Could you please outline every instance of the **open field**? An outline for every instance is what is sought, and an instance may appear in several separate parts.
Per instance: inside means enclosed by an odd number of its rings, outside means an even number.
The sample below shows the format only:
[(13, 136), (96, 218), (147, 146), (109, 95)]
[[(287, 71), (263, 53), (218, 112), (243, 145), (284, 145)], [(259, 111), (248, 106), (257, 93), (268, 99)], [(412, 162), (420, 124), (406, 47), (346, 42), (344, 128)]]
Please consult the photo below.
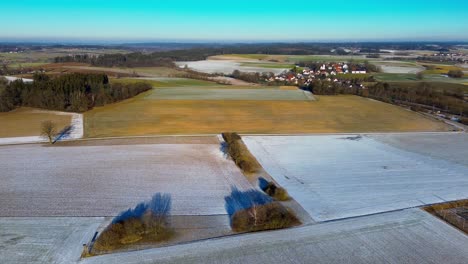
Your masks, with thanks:
[(309, 92), (303, 91), (298, 89), (292, 90), (285, 90), (277, 88), (260, 88), (256, 89), (253, 87), (250, 89), (240, 88), (242, 89), (231, 88), (230, 86), (224, 87), (217, 86), (213, 88), (209, 87), (201, 89), (192, 87), (185, 87), (163, 88), (154, 90), (144, 98), (148, 100), (230, 100), (228, 101), (237, 100), (248, 100), (269, 101), (273, 100), (278, 101), (301, 101), (314, 100), (313, 95)]
[(99, 67), (89, 66), (63, 66), (62, 68), (71, 70), (75, 71), (96, 72), (112, 73), (129, 74), (136, 74), (140, 76), (151, 77), (174, 77), (181, 73), (175, 69), (164, 67), (147, 67), (125, 68)]
[(429, 119), (415, 113), (396, 106), (355, 96), (320, 96), (318, 101), (274, 101), (250, 100), (159, 100), (155, 94), (156, 89), (134, 98), (115, 104), (97, 108), (85, 113), (85, 137), (100, 137), (165, 134), (216, 134), (227, 131), (234, 131), (244, 133), (302, 133), (367, 132), (415, 131), (444, 131), (449, 128), (442, 122)]
[[(454, 162), (407, 151), (410, 147), (400, 149), (386, 144), (367, 136), (360, 137), (353, 135), (336, 135), (332, 136), (251, 136), (243, 137), (244, 141), (268, 173), (281, 185), (287, 189), (290, 195), (306, 209), (315, 221), (325, 221), (396, 210), (468, 197), (468, 167), (458, 162)], [(464, 135), (455, 139), (466, 150), (468, 146), (468, 135)], [(442, 142), (435, 141), (441, 149), (449, 148), (443, 144), (446, 136), (451, 143), (451, 135), (447, 134), (439, 138)], [(414, 137), (424, 138), (425, 134), (413, 134)], [(465, 163), (468, 156), (464, 154)], [(406, 140), (407, 145), (412, 143)]]
[(177, 78), (159, 77), (154, 78), (145, 77), (141, 78), (112, 78), (110, 83), (119, 83), (126, 84), (130, 83), (143, 82), (148, 83), (155, 88), (160, 87), (174, 87), (197, 86), (219, 86), (219, 84), (212, 82), (200, 80), (183, 78)]
[(197, 61), (177, 62), (178, 67), (183, 67), (187, 66), (191, 69), (201, 72), (208, 73), (217, 73), (230, 74), (237, 70), (244, 72), (257, 72), (261, 73), (266, 72), (272, 72), (278, 74), (290, 69), (290, 67), (274, 67), (271, 65), (267, 65), (270, 67), (266, 67), (262, 64), (257, 64), (250, 62), (254, 64), (247, 65), (243, 65), (244, 62), (240, 62), (232, 60), (205, 60), (201, 61)]
[(252, 62), (244, 62), (240, 64), (242, 65), (241, 66), (253, 67), (268, 68), (274, 68), (287, 69), (291, 69), (296, 65), (290, 64), (272, 63), (268, 63)]
[(415, 74), (419, 72), (423, 71), (426, 69), (424, 67), (418, 64), (413, 62), (395, 61), (376, 61), (371, 63), (378, 66), (382, 69), (382, 72), (387, 73), (402, 74), (411, 73)]
[(170, 247), (96, 257), (83, 260), (81, 264), (127, 263), (131, 264), (148, 263), (218, 263), (222, 260), (227, 263), (241, 263), (245, 264), (268, 263), (348, 263), (352, 264), (371, 263), (441, 263), (460, 264), (468, 262), (468, 237), (462, 233), (429, 214), (418, 209), (410, 209), (402, 211), (326, 223), (285, 230), (255, 233), (239, 236), (229, 237)]
[(93, 55), (104, 54), (127, 53), (129, 51), (114, 49), (97, 49), (91, 48), (87, 49), (71, 48), (46, 48), (48, 49), (36, 50), (28, 50), (23, 52), (17, 53), (0, 52), (0, 61), (6, 62), (9, 67), (16, 68), (21, 65), (21, 66), (25, 67), (40, 66), (52, 62), (55, 57), (66, 56), (73, 54), (86, 54)]
[(209, 60), (223, 60), (244, 61), (255, 62), (256, 59), (258, 62), (262, 61), (266, 61), (283, 63), (296, 63), (302, 61), (312, 61), (335, 62), (352, 60), (357, 62), (374, 60), (361, 55), (352, 56), (352, 55), (341, 56), (337, 55), (276, 55), (254, 54), (227, 54), (225, 55), (221, 55), (209, 57)]
[(423, 73), (428, 74), (446, 74), (451, 70), (459, 70), (463, 71), (464, 70), (463, 68), (452, 65), (434, 64), (426, 63), (422, 63), (423, 66), (427, 68), (431, 68), (424, 71)]
[(442, 133), (426, 134), (423, 136), (418, 136), (413, 134), (409, 134), (401, 133), (403, 134), (375, 135), (368, 135), (373, 139), (396, 148), (426, 156), (436, 159), (439, 159), (461, 164), (468, 167), (468, 148), (467, 150), (468, 137), (466, 133), (459, 133), (447, 135)]
[(372, 74), (377, 81), (386, 82), (418, 82), (422, 81), (426, 82), (447, 83), (464, 83), (468, 81), (468, 78), (452, 78), (439, 74), (424, 74), (422, 80), (418, 80), (416, 74), (408, 73), (407, 74), (403, 73), (398, 74), (386, 73), (375, 73)]
[[(52, 63), (48, 64), (44, 64), (39, 68), (46, 71), (50, 75), (55, 75), (71, 73), (100, 73), (109, 75), (111, 77), (134, 77), (135, 75), (139, 76), (148, 77), (176, 77), (180, 75), (182, 71), (178, 71), (177, 69), (165, 67), (141, 67), (129, 68), (107, 67), (99, 67), (93, 66), (83, 63)], [(31, 77), (31, 74), (24, 74), (23, 77)]]
[(171, 139), (165, 142), (141, 144), (133, 143), (112, 145), (112, 142), (95, 143), (80, 145), (80, 143), (49, 146), (33, 145), (9, 146), (0, 146), (0, 206), (0, 216), (22, 216), (27, 217), (44, 216), (115, 216), (120, 212), (149, 199), (157, 192), (172, 194), (172, 215), (225, 215), (224, 197), (230, 194), (232, 185), (242, 190), (253, 187), (233, 162), (227, 159), (220, 150), (219, 142), (215, 136), (210, 141), (202, 143), (197, 139), (191, 144), (173, 144)]
[(41, 122), (49, 120), (57, 124), (57, 128), (61, 129), (71, 124), (72, 114), (65, 114), (60, 112), (46, 111), (31, 108), (23, 107), (13, 111), (4, 113), (0, 113), (0, 138), (14, 137), (40, 136)]

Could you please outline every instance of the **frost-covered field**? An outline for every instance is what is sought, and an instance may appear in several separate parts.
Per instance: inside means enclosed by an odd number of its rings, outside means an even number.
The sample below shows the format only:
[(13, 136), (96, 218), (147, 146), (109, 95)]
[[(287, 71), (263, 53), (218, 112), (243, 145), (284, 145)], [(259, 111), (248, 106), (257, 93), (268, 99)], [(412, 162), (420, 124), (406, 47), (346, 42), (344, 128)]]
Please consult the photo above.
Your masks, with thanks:
[(226, 214), (224, 206), (224, 197), (229, 194), (233, 184), (241, 189), (252, 187), (234, 164), (224, 157), (217, 144), (143, 144), (139, 145), (100, 145), (82, 146), (76, 145), (68, 146), (46, 147), (40, 145), (0, 146), (0, 216), (115, 216), (121, 211), (134, 206), (138, 203), (150, 199), (155, 192), (171, 193), (172, 197), (174, 215), (203, 215)]
[(355, 264), (370, 263), (453, 263), (459, 264), (468, 262), (468, 236), (427, 213), (417, 209), (410, 209), (401, 211), (325, 223), (275, 231), (253, 233), (185, 244), (171, 247), (107, 255), (84, 259), (80, 264), (93, 264), (124, 263), (128, 264), (155, 263), (161, 264), (170, 263), (239, 263), (246, 264), (269, 263), (337, 263)]
[[(315, 220), (322, 221), (395, 210), (468, 197), (468, 167), (462, 162), (450, 159), (450, 155), (430, 156), (430, 152), (438, 153), (436, 149), (423, 151), (421, 143), (409, 140), (403, 143), (405, 148), (398, 148), (398, 144), (389, 145), (371, 137), (353, 138), (355, 136), (335, 135), (325, 136), (249, 136), (244, 138), (247, 145), (267, 171), (308, 211)], [(446, 134), (438, 138), (433, 138), (441, 153), (451, 153), (450, 147), (455, 147), (458, 152), (468, 149), (468, 142), (466, 136), (452, 139), (457, 134)], [(424, 134), (412, 134), (420, 141), (427, 135)], [(449, 138), (450, 145), (441, 144), (445, 137)], [(468, 154), (459, 158), (464, 160), (468, 159)], [(393, 135), (385, 135), (387, 142)], [(412, 148), (412, 144), (421, 144)], [(394, 140), (398, 141), (398, 134)], [(431, 149), (430, 142), (426, 142)]]
[(267, 68), (247, 66), (242, 66), (240, 62), (225, 60), (205, 60), (201, 61), (197, 61), (177, 62), (178, 67), (185, 67), (186, 64), (190, 69), (206, 73), (216, 73), (231, 74), (233, 71), (238, 70), (244, 72), (257, 72), (261, 73), (266, 72), (272, 72), (276, 74), (282, 73), (284, 71), (290, 69), (284, 68)]
[(46, 217), (39, 217), (17, 218), (6, 217), (0, 219), (0, 263), (5, 264), (33, 263), (46, 264), (76, 263), (79, 259), (83, 249), (82, 245), (89, 242), (92, 238), (96, 230), (105, 218), (60, 217), (62, 218)]
[(377, 61), (372, 63), (375, 64), (381, 68), (384, 73), (405, 74), (411, 73), (415, 74), (419, 72), (423, 71), (426, 69), (422, 66), (418, 65), (414, 63), (403, 62), (399, 61)]
[(432, 157), (436, 159), (441, 159), (462, 164), (468, 166), (468, 133), (454, 133), (449, 135), (442, 133), (430, 133), (422, 135), (411, 133), (402, 133), (400, 134), (378, 134), (370, 135), (370, 137), (381, 142), (392, 145), (394, 147)]

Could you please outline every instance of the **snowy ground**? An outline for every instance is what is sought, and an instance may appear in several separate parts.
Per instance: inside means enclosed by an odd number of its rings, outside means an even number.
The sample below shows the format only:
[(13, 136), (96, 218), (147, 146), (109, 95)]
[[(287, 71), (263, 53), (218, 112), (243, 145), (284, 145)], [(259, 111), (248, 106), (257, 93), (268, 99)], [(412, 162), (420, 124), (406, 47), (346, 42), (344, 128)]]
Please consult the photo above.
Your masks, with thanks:
[(22, 78), (15, 77), (11, 76), (0, 76), (0, 77), (4, 77), (8, 82), (12, 82), (20, 79), (24, 81), (22, 82), (29, 83), (33, 82), (33, 80), (32, 79)]
[(101, 256), (85, 259), (80, 263), (87, 264), (123, 263), (129, 264), (176, 263), (240, 263), (244, 264), (271, 263), (347, 263), (351, 264), (372, 263), (455, 263), (459, 264), (468, 263), (468, 237), (451, 226), (428, 214), (418, 209), (411, 209), (398, 212), (393, 212), (354, 219), (350, 219), (284, 230), (261, 232), (204, 241), (177, 246)]
[(424, 66), (419, 66), (413, 63), (410, 63), (398, 61), (376, 61), (372, 63), (380, 67), (384, 73), (405, 74), (413, 73), (414, 74), (425, 70)]
[(178, 67), (184, 67), (186, 65), (191, 69), (201, 72), (208, 73), (217, 73), (230, 74), (234, 72), (232, 71), (238, 70), (244, 72), (257, 72), (261, 73), (266, 72), (272, 72), (276, 74), (279, 74), (286, 70), (290, 70), (286, 68), (266, 68), (258, 67), (242, 66), (240, 62), (233, 61), (227, 60), (205, 60), (201, 61), (197, 61), (177, 62)]
[(226, 214), (224, 199), (231, 192), (231, 186), (237, 186), (240, 190), (252, 187), (232, 161), (226, 159), (219, 148), (219, 144), (173, 144), (103, 145), (96, 141), (96, 145), (90, 145), (92, 141), (85, 146), (79, 144), (51, 146), (31, 145), (9, 146), (0, 146), (0, 216), (114, 216), (126, 209), (149, 199), (157, 192), (171, 193), (173, 206), (172, 215), (207, 215)]
[[(67, 115), (71, 116), (71, 125), (73, 129), (70, 134), (66, 137), (61, 140), (70, 140), (79, 139), (83, 138), (84, 133), (83, 118), (83, 114), (63, 112), (56, 111), (38, 110), (34, 110), (34, 112), (41, 113), (52, 113), (58, 115)], [(39, 136), (18, 137), (0, 138), (0, 145), (19, 144), (33, 143), (46, 142), (44, 138), (38, 135)]]
[[(263, 166), (309, 213), (316, 221), (323, 221), (376, 213), (418, 206), (450, 200), (468, 198), (468, 167), (462, 162), (451, 160), (448, 154), (445, 159), (433, 157), (423, 151), (410, 151), (419, 147), (411, 147), (412, 141), (407, 141), (405, 148), (398, 148), (398, 144), (389, 145), (367, 136), (360, 138), (353, 135), (327, 135), (325, 136), (253, 136), (243, 137), (247, 145)], [(468, 150), (468, 141), (461, 137), (454, 140), (458, 143), (452, 143), (452, 147), (464, 146), (459, 151)], [(450, 153), (450, 145), (439, 144), (440, 152)], [(425, 138), (425, 134), (413, 134), (421, 139)], [(458, 134), (446, 134), (445, 137), (451, 137)], [(464, 155), (460, 159), (467, 160), (468, 155)], [(387, 135), (387, 140), (393, 136)], [(438, 139), (433, 139), (436, 144)]]
[(53, 218), (55, 217), (41, 218), (34, 217), (26, 218), (7, 217), (5, 218), (0, 218), (0, 259), (2, 264), (29, 264), (33, 263), (42, 264), (55, 264), (74, 263), (79, 260), (83, 249), (82, 245), (90, 241), (94, 235), (95, 231), (104, 220), (104, 218)]

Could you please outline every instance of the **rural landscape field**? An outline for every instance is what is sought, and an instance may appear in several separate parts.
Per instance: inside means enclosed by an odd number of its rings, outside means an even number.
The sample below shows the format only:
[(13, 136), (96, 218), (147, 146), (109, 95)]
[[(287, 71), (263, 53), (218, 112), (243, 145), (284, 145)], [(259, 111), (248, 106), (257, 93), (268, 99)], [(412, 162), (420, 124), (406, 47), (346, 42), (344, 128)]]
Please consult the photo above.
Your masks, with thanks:
[(0, 264), (215, 263), (399, 263), (468, 264), (468, 5), (464, 0), (442, 5), (436, 1), (386, 1), (286, 3), (242, 0), (234, 2), (192, 1), (34, 1), (29, 0), (0, 2), (0, 123)]

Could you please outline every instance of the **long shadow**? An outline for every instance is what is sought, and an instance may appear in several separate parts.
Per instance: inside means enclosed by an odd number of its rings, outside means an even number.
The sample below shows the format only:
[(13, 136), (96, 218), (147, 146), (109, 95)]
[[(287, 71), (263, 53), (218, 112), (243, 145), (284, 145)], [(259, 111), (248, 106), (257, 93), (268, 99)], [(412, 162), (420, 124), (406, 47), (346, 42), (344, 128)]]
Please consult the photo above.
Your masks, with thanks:
[(251, 208), (257, 205), (264, 205), (273, 202), (273, 199), (262, 192), (258, 190), (251, 189), (243, 192), (239, 190), (235, 187), (233, 187), (230, 195), (225, 197), (225, 208), (230, 218), (237, 212), (243, 210)]
[(172, 203), (170, 194), (166, 194), (156, 193), (150, 201), (140, 203), (136, 206), (120, 213), (118, 216), (113, 219), (112, 224), (120, 223), (132, 218), (138, 219), (142, 217), (146, 212), (151, 212), (155, 216), (165, 216), (169, 214), (171, 209), (171, 203)]
[(59, 141), (65, 139), (70, 138), (71, 133), (74, 131), (74, 126), (72, 125), (68, 126), (65, 127), (65, 128), (61, 130), (55, 138), (53, 142), (53, 144), (54, 144)]
[(220, 145), (220, 150), (223, 154), (226, 159), (230, 158), (229, 157), (228, 148), (228, 143), (226, 142), (221, 142)]

